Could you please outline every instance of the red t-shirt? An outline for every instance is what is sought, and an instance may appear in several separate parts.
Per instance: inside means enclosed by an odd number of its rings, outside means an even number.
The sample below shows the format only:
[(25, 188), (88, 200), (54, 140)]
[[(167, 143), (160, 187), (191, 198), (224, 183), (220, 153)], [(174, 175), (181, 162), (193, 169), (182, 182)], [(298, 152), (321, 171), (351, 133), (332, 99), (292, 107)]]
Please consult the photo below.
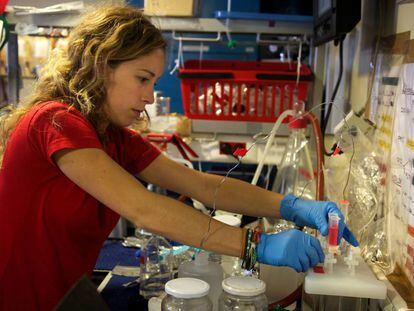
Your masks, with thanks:
[(11, 136), (7, 144), (0, 173), (0, 310), (51, 310), (76, 281), (85, 273), (91, 274), (102, 244), (118, 221), (119, 215), (99, 202), (75, 184), (64, 175), (53, 161), (52, 156), (54, 152), (64, 149), (93, 148), (103, 149), (119, 164), (131, 174), (136, 174), (149, 165), (159, 155), (160, 151), (135, 132), (127, 129), (114, 129), (108, 132), (109, 140), (104, 149), (100, 142), (94, 129), (87, 119), (74, 108), (68, 110), (68, 105), (58, 102), (47, 102), (32, 108), (20, 121)]

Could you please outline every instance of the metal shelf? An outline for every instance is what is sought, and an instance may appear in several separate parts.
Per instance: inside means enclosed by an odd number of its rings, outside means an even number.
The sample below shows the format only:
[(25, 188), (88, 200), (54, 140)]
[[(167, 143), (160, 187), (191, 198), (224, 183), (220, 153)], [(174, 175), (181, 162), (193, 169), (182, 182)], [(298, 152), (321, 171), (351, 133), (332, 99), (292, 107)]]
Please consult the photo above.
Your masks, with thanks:
[(309, 22), (302, 22), (278, 21), (271, 27), (268, 20), (229, 19), (227, 28), (224, 20), (213, 18), (181, 18), (159, 17), (153, 17), (150, 19), (164, 31), (172, 30), (186, 32), (224, 32), (229, 31), (232, 33), (257, 34), (257, 33), (270, 34), (297, 35), (311, 35), (313, 30)]
[(41, 27), (54, 27), (71, 28), (77, 25), (81, 19), (81, 14), (78, 12), (73, 12), (69, 13), (65, 12), (66, 13), (42, 14), (18, 15), (11, 13), (6, 14), (7, 21), (11, 24), (24, 23), (28, 24), (32, 24)]
[[(233, 33), (258, 34), (256, 33), (269, 34), (292, 35), (309, 35), (313, 33), (310, 21), (299, 21), (277, 20), (273, 23), (269, 24), (269, 20), (230, 19), (228, 22), (228, 30), (225, 24), (225, 20), (213, 18), (159, 17), (151, 17), (151, 21), (161, 29), (165, 31), (198, 32), (224, 32), (229, 31)], [(32, 24), (44, 27), (64, 27), (71, 28), (78, 24), (81, 18), (79, 13), (34, 14), (30, 15), (17, 15), (10, 13), (6, 16), (10, 24), (23, 23)]]
[(227, 12), (229, 11), (215, 11), (215, 17), (219, 19), (232, 19), (255, 20), (271, 21), (280, 22), (290, 22), (309, 23), (311, 26), (313, 22), (313, 16), (300, 15), (280, 14), (258, 13), (241, 12), (233, 11)]

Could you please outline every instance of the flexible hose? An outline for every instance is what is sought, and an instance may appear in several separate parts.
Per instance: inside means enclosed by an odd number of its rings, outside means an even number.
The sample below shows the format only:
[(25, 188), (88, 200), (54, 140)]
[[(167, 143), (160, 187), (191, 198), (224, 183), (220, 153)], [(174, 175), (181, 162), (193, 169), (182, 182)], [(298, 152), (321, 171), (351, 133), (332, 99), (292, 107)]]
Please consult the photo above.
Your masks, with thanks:
[(273, 143), (275, 135), (283, 120), (288, 116), (293, 116), (295, 111), (291, 110), (285, 110), (278, 118), (269, 134), (269, 137), (267, 141), (263, 155), (259, 162), (257, 167), (253, 178), (251, 183), (252, 185), (256, 185), (260, 175), (268, 152)]
[(313, 133), (316, 141), (317, 163), (316, 198), (316, 200), (324, 200), (324, 176), (323, 172), (324, 156), (324, 150), (322, 134), (319, 124), (318, 120), (314, 114), (310, 112), (304, 114), (304, 116), (312, 125)]

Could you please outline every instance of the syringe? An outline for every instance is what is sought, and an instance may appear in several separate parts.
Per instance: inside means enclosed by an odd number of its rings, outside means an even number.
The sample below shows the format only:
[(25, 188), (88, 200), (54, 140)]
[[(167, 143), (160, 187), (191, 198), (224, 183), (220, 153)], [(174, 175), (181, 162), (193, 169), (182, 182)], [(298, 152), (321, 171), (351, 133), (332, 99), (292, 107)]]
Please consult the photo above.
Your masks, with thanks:
[(338, 241), (338, 229), (340, 217), (336, 214), (334, 213), (329, 213), (328, 215), (329, 219), (329, 223), (328, 244), (328, 251), (329, 253), (333, 253), (335, 254), (339, 252)]

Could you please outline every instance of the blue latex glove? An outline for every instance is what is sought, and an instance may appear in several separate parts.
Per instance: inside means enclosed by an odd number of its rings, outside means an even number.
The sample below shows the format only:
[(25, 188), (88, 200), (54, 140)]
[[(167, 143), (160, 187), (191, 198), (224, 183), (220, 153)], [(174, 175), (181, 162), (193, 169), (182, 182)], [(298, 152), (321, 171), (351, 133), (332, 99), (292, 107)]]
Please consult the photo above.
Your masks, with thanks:
[(296, 225), (301, 227), (306, 226), (319, 230), (323, 236), (327, 236), (329, 231), (328, 220), (328, 213), (336, 213), (340, 218), (338, 229), (338, 245), (342, 238), (342, 237), (352, 245), (357, 247), (359, 244), (355, 237), (345, 224), (343, 215), (335, 203), (327, 201), (316, 201), (300, 199), (292, 194), (287, 194), (281, 202), (280, 212), (283, 219), (294, 222)]
[(324, 261), (324, 253), (318, 240), (314, 237), (296, 229), (293, 229), (276, 234), (262, 234), (260, 241), (257, 247), (257, 260), (261, 263), (277, 266), (287, 266), (292, 268), (299, 272), (305, 272), (310, 268)]

